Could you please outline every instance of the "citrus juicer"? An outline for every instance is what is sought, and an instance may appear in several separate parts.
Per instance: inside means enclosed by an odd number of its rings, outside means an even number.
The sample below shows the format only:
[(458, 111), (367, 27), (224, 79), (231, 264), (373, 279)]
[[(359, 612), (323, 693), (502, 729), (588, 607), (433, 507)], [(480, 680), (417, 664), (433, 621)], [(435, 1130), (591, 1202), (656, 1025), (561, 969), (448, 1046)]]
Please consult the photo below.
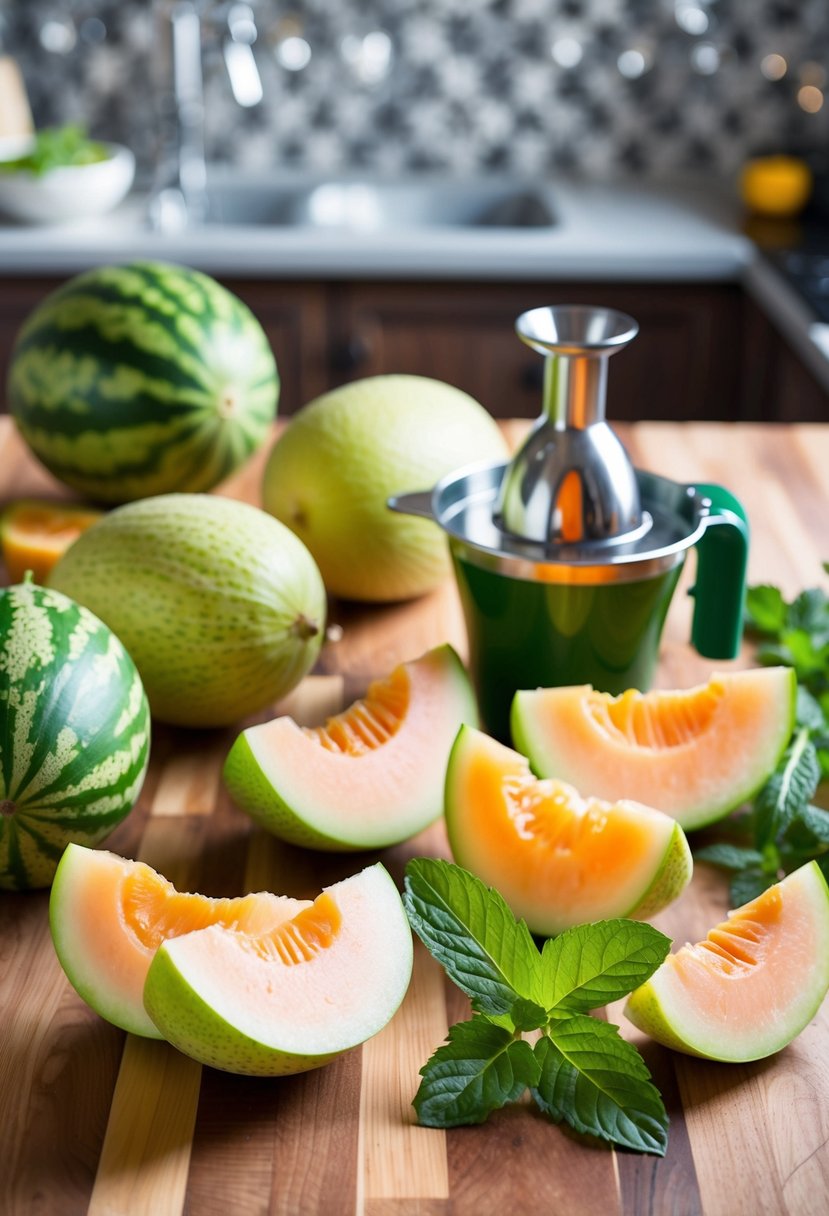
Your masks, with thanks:
[(665, 618), (689, 549), (697, 549), (691, 641), (702, 656), (717, 659), (735, 658), (740, 646), (749, 532), (745, 512), (736, 498), (720, 485), (679, 483), (659, 474), (634, 468), (625, 448), (605, 419), (608, 359), (635, 338), (638, 324), (626, 314), (606, 308), (566, 305), (532, 309), (517, 318), (517, 336), (545, 357), (543, 412), (511, 461), (472, 466), (452, 472), (429, 490), (400, 494), (389, 500), (390, 509), (435, 521), (447, 534), (468, 631), (470, 665), (485, 725), (497, 737), (508, 739), (511, 701), (516, 689), (587, 683), (613, 694), (650, 687)]

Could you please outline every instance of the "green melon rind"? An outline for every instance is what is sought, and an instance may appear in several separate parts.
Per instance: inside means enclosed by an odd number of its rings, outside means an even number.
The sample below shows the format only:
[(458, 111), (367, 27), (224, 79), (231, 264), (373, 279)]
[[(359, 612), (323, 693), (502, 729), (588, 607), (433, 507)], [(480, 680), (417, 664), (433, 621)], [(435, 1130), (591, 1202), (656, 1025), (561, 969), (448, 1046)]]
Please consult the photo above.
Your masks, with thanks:
[(88, 497), (107, 502), (121, 502), (173, 490), (195, 492), (210, 489), (245, 461), (264, 442), (277, 409), (280, 382), (272, 352), (262, 327), (245, 304), (208, 276), (182, 266), (156, 262), (140, 262), (95, 268), (73, 278), (36, 307), (21, 330), (12, 355), (8, 385), (9, 407), (25, 440), (55, 476)]
[(0, 889), (24, 889), (49, 886), (67, 843), (96, 844), (105, 838), (130, 811), (139, 797), (150, 756), (150, 715), (143, 685), (132, 659), (114, 633), (91, 612), (54, 590), (25, 583), (0, 590), (0, 724), (4, 741), (0, 758), (0, 798), (11, 810), (0, 814)]
[[(337, 816), (337, 807), (314, 805), (311, 773), (307, 802), (285, 796), (267, 777), (249, 743), (249, 731), (245, 730), (237, 738), (230, 750), (223, 769), (224, 781), (235, 803), (258, 823), (279, 838), (291, 844), (323, 851), (357, 851), (391, 846), (412, 837), (438, 819), (443, 812), (442, 799), (434, 805), (425, 802), (418, 812), (409, 814), (404, 823), (394, 821), (394, 807), (389, 805), (385, 831), (369, 830), (343, 822), (341, 832), (330, 831)], [(462, 706), (457, 725), (477, 725), (478, 717), (476, 702), (465, 668), (451, 645), (445, 644), (428, 653), (442, 663), (445, 678)], [(434, 764), (434, 757), (426, 756), (423, 765)], [(348, 773), (344, 766), (343, 781), (347, 787)], [(270, 758), (273, 765), (278, 766), (279, 756)]]
[[(804, 1000), (799, 1016), (775, 1035), (751, 1043), (738, 1052), (725, 1051), (713, 1042), (706, 1042), (683, 1033), (680, 1023), (681, 1010), (678, 1019), (666, 1006), (660, 991), (660, 969), (643, 985), (629, 995), (623, 1012), (630, 1022), (656, 1041), (677, 1051), (700, 1058), (729, 1063), (746, 1063), (767, 1057), (788, 1045), (803, 1031), (818, 1011), (829, 990), (829, 887), (816, 861), (811, 861), (790, 876), (797, 877), (812, 889), (814, 903), (822, 923), (823, 951), (818, 953), (811, 976), (804, 977), (804, 983), (808, 985), (809, 997)], [(746, 1040), (749, 1041), (750, 1027), (746, 1027)]]
[[(665, 845), (661, 860), (641, 895), (637, 897), (632, 906), (625, 909), (620, 908), (614, 915), (642, 920), (654, 915), (675, 900), (689, 883), (693, 872), (693, 858), (685, 833), (679, 823), (674, 823)], [(456, 774), (464, 754), (474, 748), (476, 731), (464, 725), (458, 733), (449, 758), (445, 788), (445, 806), (446, 828), (452, 856), (460, 865), (470, 868), (459, 825), (459, 799), (454, 788), (457, 783)], [(523, 909), (522, 914), (533, 932), (546, 935), (548, 931), (541, 927), (542, 916), (536, 921)], [(490, 875), (484, 880), (497, 887), (497, 876)]]
[[(305, 1054), (284, 1049), (251, 1037), (216, 1012), (200, 995), (174, 959), (176, 939), (163, 943), (156, 953), (149, 969), (144, 990), (145, 1008), (165, 1039), (180, 1051), (201, 1063), (224, 1071), (245, 1075), (270, 1076), (290, 1075), (320, 1067), (355, 1047), (379, 1031), (390, 1021), (403, 999), (408, 982), (377, 1018), (374, 1026), (365, 1036), (352, 1042), (343, 1034), (341, 1045), (331, 1052)], [(402, 951), (406, 952), (406, 966), (402, 969), (410, 979), (413, 956), (412, 937), (402, 903), (393, 880), (380, 862), (369, 868), (381, 875), (383, 891), (396, 896), (385, 908), (378, 908), (378, 915), (383, 915), (385, 936), (395, 938), (396, 960), (400, 960)], [(332, 1021), (339, 1015), (332, 1009)]]
[(265, 1076), (289, 1075), (318, 1068), (336, 1058), (341, 1052), (319, 1055), (294, 1053), (277, 1051), (243, 1033), (224, 1019), (193, 990), (184, 974), (179, 969), (163, 944), (153, 958), (145, 985), (144, 995), (145, 1007), (157, 1030), (158, 1035), (180, 1051), (201, 1063), (221, 1070), (242, 1075)]
[(285, 842), (322, 851), (357, 850), (364, 846), (350, 844), (314, 829), (300, 811), (286, 802), (265, 775), (249, 744), (247, 732), (243, 731), (232, 745), (223, 769), (223, 780), (236, 805), (247, 813), (254, 821)]
[[(790, 740), (795, 725), (797, 684), (795, 672), (790, 668), (780, 668), (780, 680), (786, 695), (780, 697), (780, 710), (774, 746), (752, 758), (751, 766), (739, 782), (722, 793), (718, 801), (705, 803), (690, 811), (685, 811), (680, 821), (685, 831), (695, 831), (719, 821), (738, 807), (754, 798), (776, 768)], [(533, 772), (540, 777), (557, 777), (560, 764), (554, 740), (540, 735), (536, 730), (532, 708), (532, 700), (535, 690), (518, 690), (514, 696), (510, 713), (511, 734), (515, 747), (528, 758)], [(567, 781), (577, 784), (571, 777), (565, 777)]]
[(676, 822), (667, 844), (661, 865), (657, 871), (652, 882), (642, 897), (626, 915), (632, 919), (645, 920), (656, 914), (675, 900), (690, 882), (693, 871), (693, 859), (690, 847), (682, 827)]
[(146, 1012), (120, 1000), (108, 989), (89, 980), (96, 963), (100, 970), (100, 961), (91, 958), (85, 941), (81, 939), (69, 914), (73, 901), (73, 888), (83, 877), (85, 848), (71, 843), (65, 851), (56, 871), (50, 895), (49, 920), (53, 943), (61, 966), (72, 986), (89, 1007), (110, 1023), (126, 1031), (144, 1037), (158, 1039), (163, 1037)]

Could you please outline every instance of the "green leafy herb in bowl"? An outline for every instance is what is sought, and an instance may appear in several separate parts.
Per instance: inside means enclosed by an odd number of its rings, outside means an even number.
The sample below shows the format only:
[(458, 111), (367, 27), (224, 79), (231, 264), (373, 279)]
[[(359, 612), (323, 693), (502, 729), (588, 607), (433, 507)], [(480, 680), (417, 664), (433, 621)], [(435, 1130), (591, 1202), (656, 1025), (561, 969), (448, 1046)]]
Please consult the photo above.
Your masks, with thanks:
[(131, 188), (135, 171), (135, 160), (131, 151), (123, 146), (89, 139), (81, 126), (69, 124), (39, 131), (32, 145), (24, 155), (0, 163), (0, 211), (11, 218), (29, 223), (57, 223), (82, 219), (105, 213), (119, 204)]
[(0, 162), (0, 173), (27, 172), (40, 176), (55, 168), (96, 163), (109, 159), (111, 152), (105, 144), (89, 139), (84, 128), (77, 124), (67, 124), (63, 126), (44, 128), (35, 135), (33, 145), (26, 154), (13, 159)]

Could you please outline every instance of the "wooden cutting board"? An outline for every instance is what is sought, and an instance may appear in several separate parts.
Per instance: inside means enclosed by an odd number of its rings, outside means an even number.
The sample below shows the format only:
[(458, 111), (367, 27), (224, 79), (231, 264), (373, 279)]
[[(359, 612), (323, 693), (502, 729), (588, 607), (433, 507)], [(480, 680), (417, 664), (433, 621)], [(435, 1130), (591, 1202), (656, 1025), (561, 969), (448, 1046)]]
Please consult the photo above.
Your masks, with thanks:
[[(744, 1066), (715, 1065), (669, 1052), (625, 1028), (642, 1049), (672, 1116), (665, 1160), (614, 1151), (568, 1134), (525, 1104), (497, 1113), (484, 1126), (441, 1132), (415, 1126), (411, 1104), (421, 1066), (444, 1037), (450, 1023), (466, 1015), (464, 1000), (418, 943), (411, 989), (399, 1013), (381, 1035), (322, 1070), (288, 1079), (245, 1079), (202, 1068), (164, 1044), (128, 1037), (93, 1015), (65, 981), (51, 947), (45, 893), (0, 895), (0, 1212), (5, 1216), (168, 1216), (351, 1215), (370, 1216), (613, 1216), (636, 1213), (720, 1216), (814, 1216), (829, 1209), (829, 1007), (825, 1007), (794, 1044), (770, 1060)], [(311, 895), (367, 860), (324, 856), (284, 846), (257, 829), (232, 805), (220, 782), (220, 767), (236, 731), (191, 732), (158, 729), (142, 803), (109, 840), (107, 847), (150, 862), (181, 887), (228, 895), (264, 888), (297, 895)], [(778, 582), (788, 595), (821, 581), (820, 559), (829, 557), (829, 426), (774, 429), (757, 426), (641, 424), (623, 432), (637, 463), (682, 480), (720, 481), (743, 498), (753, 524), (750, 580)], [(332, 619), (343, 635), (325, 647), (318, 670), (281, 707), (311, 722), (337, 709), (394, 664), (446, 639), (465, 650), (463, 624), (454, 588), (449, 584), (422, 601), (385, 608), (332, 607)], [(727, 911), (727, 887), (720, 873), (700, 864), (690, 889), (657, 922), (677, 940), (698, 939)], [(711, 667), (687, 646), (690, 605), (680, 592), (672, 605), (657, 682), (665, 688), (706, 680)], [(0, 421), (0, 502), (22, 493), (62, 493), (28, 458), (6, 418)], [(449, 855), (439, 824), (416, 839), (381, 855), (399, 880), (407, 857), (425, 853)], [(222, 491), (256, 501), (263, 455)]]

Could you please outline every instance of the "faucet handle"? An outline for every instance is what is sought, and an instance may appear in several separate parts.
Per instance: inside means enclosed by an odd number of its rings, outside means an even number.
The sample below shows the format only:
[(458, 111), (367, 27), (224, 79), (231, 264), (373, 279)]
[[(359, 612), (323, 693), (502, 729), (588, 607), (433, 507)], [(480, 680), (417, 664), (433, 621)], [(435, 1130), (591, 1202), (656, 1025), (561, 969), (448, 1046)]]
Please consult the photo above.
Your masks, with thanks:
[(253, 9), (246, 3), (235, 3), (230, 7), (227, 17), (228, 37), (224, 41), (223, 53), (234, 98), (239, 105), (248, 108), (259, 104), (263, 98), (263, 87), (252, 47), (258, 36)]

